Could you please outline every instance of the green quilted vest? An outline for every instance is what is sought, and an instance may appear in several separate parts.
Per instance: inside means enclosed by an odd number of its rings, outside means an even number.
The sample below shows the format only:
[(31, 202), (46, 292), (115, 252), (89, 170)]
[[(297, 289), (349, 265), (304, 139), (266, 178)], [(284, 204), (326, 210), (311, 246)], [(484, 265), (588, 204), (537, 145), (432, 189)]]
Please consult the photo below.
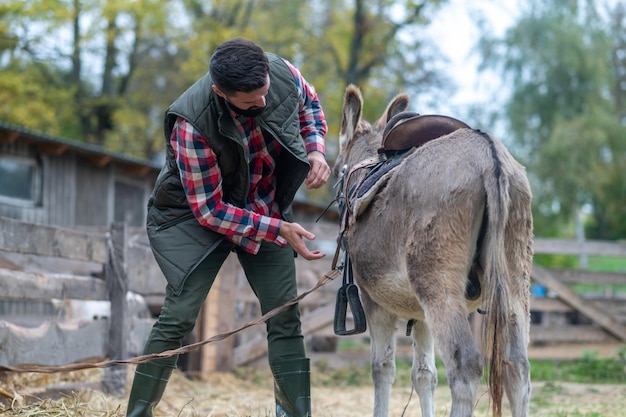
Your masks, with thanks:
[[(166, 143), (166, 160), (157, 180), (148, 203), (147, 230), (153, 252), (165, 276), (175, 293), (179, 293), (186, 278), (205, 257), (223, 240), (224, 236), (214, 232), (199, 224), (189, 207), (169, 139), (176, 120), (179, 116), (190, 122), (205, 138), (215, 153), (222, 173), (224, 201), (240, 207), (244, 206), (249, 187), (248, 163), (245, 156), (243, 140), (222, 100), (213, 92), (211, 74), (207, 73), (180, 96), (168, 109), (165, 114), (164, 127)], [(276, 200), (281, 210), (283, 220), (292, 221), (291, 202), (310, 169), (304, 143), (299, 133), (298, 92), (293, 74), (282, 58), (267, 53), (270, 65), (270, 87), (266, 100), (266, 107), (262, 115), (256, 118), (258, 124), (278, 141), (283, 149), (276, 168), (277, 183)]]

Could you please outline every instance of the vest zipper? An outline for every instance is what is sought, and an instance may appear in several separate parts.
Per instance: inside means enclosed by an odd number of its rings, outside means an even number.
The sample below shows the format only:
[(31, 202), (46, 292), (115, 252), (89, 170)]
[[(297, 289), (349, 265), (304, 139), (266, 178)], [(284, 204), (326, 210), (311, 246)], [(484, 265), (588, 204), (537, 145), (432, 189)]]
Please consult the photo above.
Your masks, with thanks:
[(154, 231), (159, 231), (167, 229), (176, 225), (182, 222), (194, 217), (194, 213), (190, 213), (183, 216), (174, 219), (164, 223), (163, 224), (156, 227)]

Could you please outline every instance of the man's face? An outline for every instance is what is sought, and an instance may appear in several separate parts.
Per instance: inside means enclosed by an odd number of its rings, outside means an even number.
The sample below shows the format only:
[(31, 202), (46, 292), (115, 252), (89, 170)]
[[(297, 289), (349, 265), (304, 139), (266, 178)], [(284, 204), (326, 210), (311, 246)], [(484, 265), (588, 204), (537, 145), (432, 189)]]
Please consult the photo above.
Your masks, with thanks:
[(233, 94), (226, 94), (220, 90), (217, 86), (213, 85), (212, 87), (214, 91), (226, 101), (230, 108), (238, 114), (249, 117), (254, 117), (261, 114), (266, 105), (266, 96), (269, 90), (270, 84), (268, 76), (266, 85), (259, 89), (249, 92), (237, 92)]

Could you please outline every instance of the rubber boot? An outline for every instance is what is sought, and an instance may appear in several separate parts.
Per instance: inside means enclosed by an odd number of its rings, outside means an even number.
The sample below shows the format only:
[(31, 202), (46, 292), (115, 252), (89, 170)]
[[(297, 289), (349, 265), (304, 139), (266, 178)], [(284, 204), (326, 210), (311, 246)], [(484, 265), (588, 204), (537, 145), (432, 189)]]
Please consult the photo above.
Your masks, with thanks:
[(288, 360), (271, 362), (270, 365), (274, 377), (275, 383), (274, 389), (276, 404), (276, 417), (311, 417), (310, 378), (310, 362), (309, 358), (298, 358)]
[(142, 363), (137, 366), (129, 398), (126, 417), (152, 417), (154, 409), (161, 398), (164, 392), (170, 376), (174, 368), (161, 366), (151, 363)]

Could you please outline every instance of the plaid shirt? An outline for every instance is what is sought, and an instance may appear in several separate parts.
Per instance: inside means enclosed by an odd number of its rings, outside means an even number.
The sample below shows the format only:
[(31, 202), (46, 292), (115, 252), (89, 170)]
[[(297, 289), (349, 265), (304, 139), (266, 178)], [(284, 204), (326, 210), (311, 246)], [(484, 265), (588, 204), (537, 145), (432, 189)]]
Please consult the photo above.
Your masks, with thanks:
[[(222, 181), (221, 172), (215, 155), (204, 138), (192, 125), (182, 118), (178, 118), (171, 135), (170, 142), (173, 147), (183, 186), (190, 206), (200, 224), (218, 233), (225, 235), (227, 240), (240, 246), (249, 253), (257, 254), (262, 240), (272, 242), (285, 247), (286, 241), (278, 235), (282, 222), (279, 208), (275, 200), (276, 180), (275, 171), (277, 158), (282, 150), (280, 145), (271, 135), (264, 135), (254, 118), (238, 117), (231, 112), (234, 122), (242, 137), (249, 162), (250, 188), (247, 197), (245, 208), (240, 208), (223, 201)], [(322, 109), (313, 86), (306, 81), (295, 67), (287, 62), (295, 78), (299, 93), (299, 110), (300, 134), (304, 140), (307, 153), (315, 151), (325, 153), (324, 137), (327, 129)]]

